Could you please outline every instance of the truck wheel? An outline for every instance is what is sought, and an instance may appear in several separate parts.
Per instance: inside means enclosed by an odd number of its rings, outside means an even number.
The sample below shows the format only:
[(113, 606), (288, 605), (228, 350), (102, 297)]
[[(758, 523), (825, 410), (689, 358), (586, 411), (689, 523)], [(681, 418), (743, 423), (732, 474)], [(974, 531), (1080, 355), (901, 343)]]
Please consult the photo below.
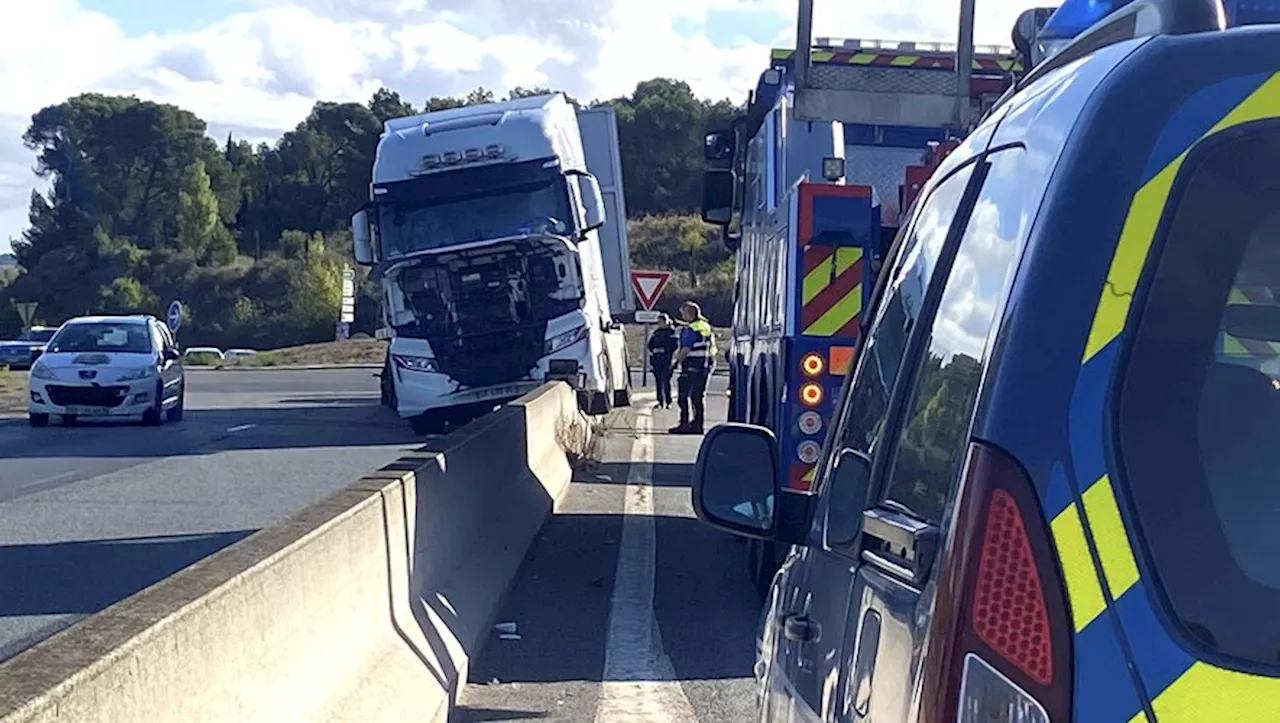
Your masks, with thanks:
[(380, 405), (394, 409), (398, 406), (394, 388), (393, 373), (388, 356), (380, 375)]
[(423, 436), (443, 434), (447, 427), (447, 421), (442, 415), (430, 413), (426, 413), (409, 419), (409, 423), (414, 433)]
[(47, 427), (50, 421), (50, 415), (41, 413), (30, 413), (28, 418), (30, 426), (35, 427)]

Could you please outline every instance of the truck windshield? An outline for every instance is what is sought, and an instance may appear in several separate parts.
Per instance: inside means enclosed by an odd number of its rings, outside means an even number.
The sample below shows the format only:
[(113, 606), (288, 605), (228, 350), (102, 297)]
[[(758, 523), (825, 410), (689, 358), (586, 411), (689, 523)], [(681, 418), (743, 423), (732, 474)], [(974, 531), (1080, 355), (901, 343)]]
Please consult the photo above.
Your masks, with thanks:
[(391, 259), (414, 252), (515, 235), (549, 233), (566, 236), (572, 229), (572, 213), (564, 180), (557, 175), (556, 179), (505, 187), (478, 194), (440, 198), (407, 198), (379, 203), (378, 224), (384, 258)]

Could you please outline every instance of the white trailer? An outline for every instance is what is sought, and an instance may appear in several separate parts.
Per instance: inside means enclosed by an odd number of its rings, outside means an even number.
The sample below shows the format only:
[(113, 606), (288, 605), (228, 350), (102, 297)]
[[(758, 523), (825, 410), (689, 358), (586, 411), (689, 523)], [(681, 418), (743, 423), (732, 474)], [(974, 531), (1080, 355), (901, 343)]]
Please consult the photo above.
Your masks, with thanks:
[(383, 400), (420, 432), (433, 432), (479, 415), (552, 379), (564, 379), (578, 390), (584, 410), (595, 415), (631, 401), (622, 329), (611, 310), (618, 295), (610, 286), (620, 274), (629, 274), (624, 215), (610, 218), (599, 179), (588, 167), (600, 164), (620, 207), (622, 189), (612, 114), (589, 115), (591, 151), (585, 151), (577, 113), (561, 94), (555, 94), (428, 113), (386, 121), (373, 168), (370, 201), (352, 217), (356, 261), (371, 266), (382, 287), (382, 320), (391, 339), (383, 375)]

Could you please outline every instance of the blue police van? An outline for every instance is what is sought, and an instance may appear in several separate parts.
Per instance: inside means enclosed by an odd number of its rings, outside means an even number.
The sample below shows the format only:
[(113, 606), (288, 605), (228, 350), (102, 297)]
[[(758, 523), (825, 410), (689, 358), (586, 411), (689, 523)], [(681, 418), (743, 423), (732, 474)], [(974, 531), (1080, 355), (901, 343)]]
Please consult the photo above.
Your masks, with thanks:
[(1100, 19), (1029, 72), (931, 177), (883, 268), (864, 337), (818, 463), (815, 500), (803, 505), (780, 491), (780, 453), (771, 431), (730, 423), (710, 429), (699, 451), (692, 498), (699, 518), (726, 531), (791, 546), (763, 610), (757, 666), (762, 721), (1185, 723), (1280, 721), (1280, 25), (1226, 28), (1218, 0), (1136, 0)]

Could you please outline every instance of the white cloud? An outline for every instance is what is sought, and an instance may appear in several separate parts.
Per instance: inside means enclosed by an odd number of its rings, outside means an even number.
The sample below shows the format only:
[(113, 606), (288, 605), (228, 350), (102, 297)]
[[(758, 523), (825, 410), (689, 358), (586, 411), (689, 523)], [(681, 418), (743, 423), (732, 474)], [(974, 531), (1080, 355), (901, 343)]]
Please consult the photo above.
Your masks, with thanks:
[[(317, 100), (366, 100), (379, 85), (388, 85), (416, 104), (433, 95), (463, 93), (480, 84), (501, 91), (516, 85), (553, 85), (585, 100), (627, 94), (638, 81), (660, 75), (684, 79), (702, 96), (742, 99), (766, 64), (768, 44), (730, 37), (793, 41), (795, 0), (608, 0), (588, 6), (572, 0), (229, 0), (230, 15), (197, 31), (128, 36), (114, 19), (85, 9), (75, 0), (45, 0), (37, 3), (8, 1), (0, 11), (0, 251), (25, 225), (27, 197), (37, 181), (30, 172), (35, 158), (21, 145), (20, 136), (35, 111), (80, 92), (133, 93), (145, 98), (175, 103), (200, 115), (218, 129), (237, 129), (251, 137), (269, 139), (294, 126)], [(950, 41), (955, 31), (955, 0), (883, 0), (875, 4), (818, 0), (816, 35)], [(978, 42), (1007, 43), (1008, 30), (1027, 0), (996, 0), (983, 4), (978, 15)], [(57, 44), (37, 28), (57, 28)]]

